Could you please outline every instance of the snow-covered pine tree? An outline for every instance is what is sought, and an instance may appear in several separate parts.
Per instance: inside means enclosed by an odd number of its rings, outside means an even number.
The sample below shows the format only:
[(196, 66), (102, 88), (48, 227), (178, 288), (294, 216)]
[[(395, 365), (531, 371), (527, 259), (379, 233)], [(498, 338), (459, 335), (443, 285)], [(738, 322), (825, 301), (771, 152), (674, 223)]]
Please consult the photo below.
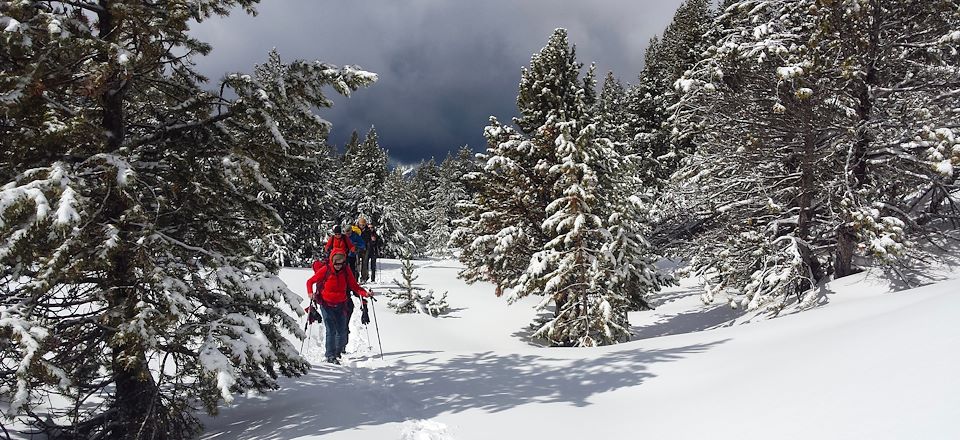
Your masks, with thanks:
[(949, 204), (949, 188), (956, 180), (938, 171), (955, 162), (949, 156), (956, 135), (934, 104), (957, 86), (956, 43), (948, 38), (957, 27), (956, 2), (856, 2), (856, 7), (825, 6), (812, 1), (734, 2), (721, 15), (718, 43), (709, 49), (709, 56), (676, 85), (686, 92), (674, 120), (679, 139), (689, 135), (703, 149), (692, 159), (679, 188), (690, 188), (689, 206), (699, 210), (706, 233), (689, 246), (698, 268), (713, 271), (722, 279), (705, 294), (707, 300), (718, 288), (729, 287), (745, 294), (742, 304), (752, 307), (769, 306), (775, 312), (794, 294), (799, 295), (832, 271), (839, 276), (850, 274), (853, 254), (902, 252), (908, 232), (917, 232), (918, 219)]
[[(523, 68), (517, 99), (520, 117), (513, 119), (519, 130), (501, 123), (493, 116), (484, 132), (488, 144), (486, 152), (477, 155), (483, 170), (467, 175), (464, 180), (469, 192), (474, 194), (472, 202), (461, 204), (463, 217), (458, 222), (451, 240), (453, 245), (461, 249), (461, 260), (467, 266), (459, 275), (468, 282), (485, 281), (495, 283), (497, 295), (517, 284), (531, 258), (548, 240), (541, 228), (546, 216), (546, 207), (554, 198), (554, 184), (557, 178), (548, 171), (557, 161), (553, 142), (558, 134), (541, 132), (551, 113), (570, 121), (583, 117), (582, 84), (579, 78), (582, 65), (576, 61), (575, 49), (569, 45), (566, 29), (556, 29), (540, 52), (532, 56), (529, 68)], [(528, 138), (538, 136), (539, 142)]]
[(338, 160), (334, 151), (323, 142), (317, 142), (312, 145), (315, 151), (303, 155), (300, 167), (285, 171), (278, 180), (276, 193), (269, 195), (268, 199), (283, 220), (282, 232), (271, 236), (283, 240), (275, 246), (268, 243), (268, 248), (276, 257), (276, 261), (283, 266), (295, 266), (306, 267), (325, 253), (324, 246), (328, 233), (338, 217), (330, 214), (338, 212), (343, 198), (342, 188), (336, 184), (335, 175)]
[(597, 99), (593, 112), (596, 116), (597, 135), (611, 140), (616, 150), (625, 154), (630, 154), (629, 147), (631, 143), (630, 135), (628, 131), (631, 117), (627, 112), (627, 96), (626, 89), (619, 79), (617, 79), (613, 72), (608, 72), (604, 79), (600, 94)]
[(644, 69), (640, 74), (638, 83), (628, 93), (627, 106), (632, 116), (628, 132), (633, 138), (633, 150), (643, 158), (640, 170), (647, 185), (659, 185), (676, 170), (681, 158), (692, 152), (694, 146), (688, 142), (682, 143), (669, 141), (671, 127), (666, 124), (672, 108), (678, 101), (679, 95), (673, 87), (675, 81), (679, 78), (701, 58), (708, 41), (707, 37), (714, 20), (714, 13), (710, 10), (710, 0), (686, 0), (678, 8), (671, 22), (660, 37), (650, 39), (644, 58)]
[[(450, 182), (444, 172), (449, 172), (449, 164), (445, 160), (437, 169), (437, 184), (429, 192), (429, 211), (426, 217), (431, 220), (426, 243), (427, 253), (432, 256), (439, 257), (446, 257), (450, 255), (447, 246), (452, 231), (451, 224), (451, 212), (459, 201), (460, 197), (456, 188), (451, 186)], [(445, 164), (448, 168), (444, 169)]]
[[(488, 142), (487, 152), (479, 155), (484, 169), (466, 175), (464, 180), (474, 199), (460, 205), (464, 216), (459, 220), (451, 242), (461, 249), (460, 257), (467, 267), (460, 275), (469, 282), (483, 280), (495, 283), (498, 294), (512, 287), (511, 300), (532, 294), (547, 295), (542, 306), (555, 305), (553, 319), (537, 331), (554, 345), (601, 345), (629, 340), (627, 318), (630, 290), (640, 285), (616, 270), (625, 262), (637, 265), (626, 272), (639, 275), (649, 262), (622, 249), (629, 243), (642, 243), (636, 232), (621, 226), (616, 244), (606, 222), (610, 219), (620, 223), (613, 210), (628, 207), (631, 193), (624, 185), (631, 181), (626, 162), (609, 139), (597, 136), (595, 106), (586, 106), (583, 85), (596, 86), (590, 75), (581, 82), (573, 48), (568, 46), (565, 30), (558, 29), (524, 72), (518, 99), (522, 116), (516, 120), (520, 130), (500, 124), (494, 117), (485, 132)], [(648, 293), (634, 290), (634, 295)]]
[(407, 218), (408, 234), (415, 246), (411, 255), (419, 257), (431, 254), (437, 241), (435, 235), (443, 231), (437, 231), (437, 226), (443, 224), (445, 219), (436, 217), (436, 206), (432, 197), (433, 193), (443, 185), (440, 179), (439, 170), (433, 157), (427, 160), (422, 160), (408, 175), (407, 185), (416, 203), (408, 207)]
[(605, 345), (629, 340), (630, 334), (627, 316), (628, 301), (622, 291), (610, 289), (609, 283), (614, 265), (613, 256), (605, 249), (611, 237), (598, 213), (600, 206), (598, 198), (598, 178), (591, 164), (602, 156), (604, 148), (598, 143), (609, 143), (608, 139), (596, 139), (593, 123), (579, 130), (577, 121), (554, 120), (550, 118), (545, 126), (553, 125), (559, 130), (556, 140), (556, 152), (561, 162), (551, 167), (551, 172), (560, 175), (557, 183), (558, 197), (547, 206), (547, 216), (542, 227), (551, 238), (542, 251), (535, 254), (511, 298), (517, 298), (532, 294), (546, 294), (547, 298), (544, 303), (551, 302), (556, 306), (554, 318), (538, 329), (535, 335), (546, 338), (552, 345), (569, 346), (586, 346)]
[(683, 245), (697, 271), (717, 277), (708, 281), (706, 300), (720, 288), (739, 289), (744, 295), (742, 305), (752, 308), (767, 307), (777, 313), (789, 299), (809, 289), (826, 275), (813, 243), (831, 227), (812, 212), (820, 185), (834, 176), (828, 146), (819, 132), (834, 115), (818, 111), (807, 89), (791, 81), (798, 68), (785, 68), (802, 48), (804, 36), (809, 36), (813, 22), (806, 19), (798, 2), (772, 2), (754, 10), (745, 5), (732, 5), (721, 18), (722, 39), (708, 51), (710, 56), (676, 84), (685, 94), (679, 106), (676, 132), (685, 143), (689, 132), (699, 148), (683, 172), (678, 194), (688, 188), (690, 205), (708, 217), (709, 226), (702, 235)]
[(379, 145), (379, 137), (375, 128), (371, 126), (361, 143), (357, 144), (355, 148), (347, 148), (344, 161), (344, 177), (343, 186), (351, 189), (353, 196), (351, 200), (351, 211), (348, 220), (352, 222), (361, 215), (376, 224), (380, 223), (384, 201), (381, 194), (388, 174), (388, 153)]
[(383, 211), (378, 221), (378, 231), (383, 241), (382, 257), (398, 257), (402, 255), (411, 255), (416, 247), (406, 231), (412, 230), (407, 223), (417, 218), (411, 218), (411, 214), (420, 212), (410, 208), (418, 205), (417, 201), (411, 191), (403, 170), (399, 167), (394, 169), (387, 175), (382, 194), (383, 203), (382, 207)]
[(605, 207), (607, 225), (612, 235), (609, 249), (615, 261), (611, 289), (618, 290), (628, 297), (631, 310), (652, 309), (648, 295), (673, 282), (673, 278), (658, 271), (653, 266), (657, 254), (645, 237), (649, 230), (650, 217), (648, 211), (655, 193), (655, 180), (649, 172), (649, 152), (638, 153), (635, 149), (639, 144), (632, 139), (629, 133), (631, 116), (626, 108), (627, 96), (626, 90), (610, 71), (606, 77), (594, 111), (598, 132), (596, 137), (609, 139), (611, 149), (601, 154), (594, 166), (597, 170), (599, 206)]
[(415, 267), (407, 255), (401, 259), (401, 280), (393, 279), (396, 288), (389, 289), (387, 295), (389, 299), (387, 305), (400, 313), (412, 313), (427, 314), (433, 316), (438, 316), (448, 310), (449, 306), (446, 301), (447, 291), (439, 296), (432, 290), (427, 290), (414, 284), (418, 277), (415, 273)]
[(282, 334), (304, 335), (288, 310), (300, 312), (299, 299), (274, 275), (279, 267), (251, 243), (280, 229), (277, 213), (261, 196), (275, 190), (272, 181), (284, 169), (297, 166), (313, 146), (286, 140), (303, 134), (285, 131), (309, 118), (322, 125), (310, 108), (330, 106), (321, 88), (331, 86), (344, 95), (375, 80), (375, 75), (355, 69), (297, 61), (282, 67), (269, 62), (252, 75), (231, 75), (223, 79), (221, 89), (232, 89), (237, 99), (206, 92), (199, 86), (203, 79), (193, 71), (190, 56), (207, 53), (211, 48), (186, 34), (190, 20), (203, 20), (239, 7), (252, 12), (253, 0), (212, 0), (153, 4), (105, 0), (95, 1), (4, 2), (0, 51), (0, 132), (0, 283), (5, 290), (0, 301), (0, 393), (14, 415), (31, 414), (54, 394), (73, 400), (70, 406), (32, 420), (40, 430), (62, 438), (192, 438), (200, 427), (191, 411), (198, 405), (212, 413), (238, 391), (275, 389), (277, 376), (302, 374), (308, 366)]
[[(335, 212), (344, 196), (341, 187), (335, 184), (336, 173), (340, 169), (339, 160), (331, 147), (326, 144), (330, 124), (319, 117), (299, 117), (284, 122), (284, 138), (288, 145), (294, 145), (299, 154), (289, 156), (291, 165), (278, 169), (276, 176), (272, 182), (277, 191), (266, 196), (283, 221), (282, 230), (260, 239), (280, 265), (307, 266), (322, 255), (327, 232), (339, 218), (331, 218), (330, 213)], [(286, 86), (283, 77), (286, 69), (275, 50), (269, 54), (268, 63), (258, 68), (256, 73), (271, 95), (278, 96), (277, 105), (285, 106), (296, 105), (296, 102), (283, 102), (285, 91), (279, 88)]]
[(457, 177), (456, 181), (459, 181), (462, 187), (463, 176), (471, 172), (477, 171), (479, 170), (479, 166), (475, 152), (468, 146), (464, 145), (459, 149), (453, 162), (455, 170), (454, 173)]
[(543, 242), (539, 229), (528, 226), (536, 221), (538, 212), (527, 204), (533, 203), (533, 197), (524, 191), (532, 186), (532, 176), (517, 149), (522, 144), (528, 144), (514, 128), (500, 124), (496, 118), (490, 117), (491, 125), (487, 126), (484, 133), (488, 143), (487, 151), (476, 155), (482, 169), (464, 175), (462, 181), (473, 198), (458, 205), (459, 218), (454, 221), (455, 229), (451, 237), (451, 244), (460, 250), (459, 260), (466, 266), (458, 275), (467, 282), (485, 281), (495, 283), (497, 296), (501, 295), (504, 289), (514, 285), (524, 271), (527, 261)]
[[(447, 257), (451, 255), (449, 243), (454, 227), (453, 223), (458, 215), (457, 206), (462, 202), (468, 200), (468, 196), (462, 180), (466, 167), (472, 163), (472, 152), (464, 146), (457, 155), (449, 154), (438, 168), (438, 184), (429, 192), (430, 212), (428, 216), (433, 221), (427, 243), (430, 254), (442, 257)], [(460, 163), (464, 160), (469, 163)]]
[[(843, 201), (832, 266), (837, 277), (856, 272), (853, 260), (856, 254), (874, 256), (887, 263), (912, 247), (904, 238), (924, 236), (924, 241), (943, 227), (957, 229), (960, 210), (956, 204), (957, 175), (953, 170), (960, 161), (960, 130), (956, 123), (960, 100), (956, 99), (960, 85), (960, 4), (950, 0), (881, 2), (873, 0), (854, 8), (810, 8), (818, 26), (807, 44), (811, 52), (804, 61), (815, 67), (810, 74), (818, 79), (814, 92), (834, 91), (829, 101), (849, 122), (832, 128), (831, 135), (839, 150), (846, 155), (843, 185), (834, 190), (834, 197)], [(815, 63), (825, 57), (835, 57), (839, 63)]]
[(353, 171), (347, 164), (347, 158), (357, 154), (360, 148), (361, 139), (359, 133), (354, 129), (350, 138), (344, 146), (344, 154), (335, 154), (336, 159), (333, 167), (333, 171), (329, 177), (330, 185), (338, 188), (340, 196), (332, 209), (324, 213), (324, 217), (333, 225), (351, 223), (357, 219), (358, 206), (362, 198), (362, 188), (356, 184), (358, 179)]

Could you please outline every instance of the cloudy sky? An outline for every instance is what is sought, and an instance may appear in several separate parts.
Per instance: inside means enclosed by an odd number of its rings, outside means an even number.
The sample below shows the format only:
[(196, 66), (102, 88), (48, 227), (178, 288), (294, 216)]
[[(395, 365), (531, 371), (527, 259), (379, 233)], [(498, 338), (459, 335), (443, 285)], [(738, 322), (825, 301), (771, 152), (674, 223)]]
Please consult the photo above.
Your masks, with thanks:
[(330, 141), (341, 148), (354, 129), (362, 134), (375, 125), (382, 146), (388, 149), (393, 160), (409, 164), (431, 156), (441, 160), (464, 144), (478, 151), (485, 147), (482, 131), (491, 115), (507, 122), (516, 112), (516, 95), (522, 67), (528, 65), (531, 55), (541, 50), (555, 27), (567, 28), (571, 42), (576, 45), (578, 60), (586, 65), (596, 61), (600, 78), (610, 70), (624, 82), (633, 83), (642, 68), (643, 53), (650, 38), (664, 29), (682, 0), (480, 0), (266, 0), (257, 7), (259, 14), (253, 18), (239, 11), (227, 18), (212, 19), (193, 27), (192, 34), (214, 46), (211, 55), (196, 60), (200, 71), (215, 80), (227, 72), (250, 72), (253, 65), (264, 61), (269, 50), (276, 47), (283, 59), (317, 59), (337, 65), (353, 64), (378, 74), (381, 80), (347, 99), (330, 91), (335, 106), (320, 113), (334, 124)]

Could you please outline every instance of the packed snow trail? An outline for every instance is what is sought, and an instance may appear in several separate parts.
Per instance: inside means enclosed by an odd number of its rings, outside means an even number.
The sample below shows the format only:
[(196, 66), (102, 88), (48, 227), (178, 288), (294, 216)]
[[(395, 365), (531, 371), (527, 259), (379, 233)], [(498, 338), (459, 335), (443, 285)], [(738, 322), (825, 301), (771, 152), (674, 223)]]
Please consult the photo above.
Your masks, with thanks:
[[(451, 313), (437, 318), (419, 315), (397, 315), (377, 302), (385, 361), (361, 351), (349, 354), (345, 366), (318, 364), (304, 377), (284, 380), (278, 392), (242, 398), (215, 418), (205, 418), (208, 439), (406, 439), (475, 440), (494, 438), (593, 438), (750, 439), (867, 438), (883, 440), (905, 438), (960, 439), (960, 378), (953, 372), (960, 359), (960, 322), (960, 280), (951, 280), (907, 291), (887, 293), (861, 276), (834, 281), (826, 307), (767, 321), (724, 327), (730, 317), (717, 312), (705, 316), (718, 321), (693, 323), (695, 310), (705, 310), (689, 285), (664, 294), (670, 300), (656, 311), (630, 314), (634, 328), (663, 336), (595, 349), (540, 348), (526, 341), (526, 327), (535, 314), (529, 301), (508, 306), (486, 285), (467, 286), (455, 279), (456, 265), (438, 263), (417, 273), (425, 287), (450, 291)], [(285, 281), (300, 293), (307, 272), (292, 270), (283, 272)]]

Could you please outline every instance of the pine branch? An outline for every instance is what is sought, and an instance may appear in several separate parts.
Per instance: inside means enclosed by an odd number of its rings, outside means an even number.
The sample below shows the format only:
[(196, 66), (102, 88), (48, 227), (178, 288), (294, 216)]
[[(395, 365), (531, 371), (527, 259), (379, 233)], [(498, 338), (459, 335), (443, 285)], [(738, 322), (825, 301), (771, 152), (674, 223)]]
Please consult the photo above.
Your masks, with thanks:
[(158, 132), (148, 136), (130, 139), (125, 143), (124, 147), (132, 149), (142, 145), (160, 141), (169, 137), (175, 134), (195, 128), (208, 126), (230, 118), (235, 114), (231, 111), (227, 111), (217, 115), (203, 120), (187, 123), (173, 124), (153, 127), (153, 130), (158, 130)]

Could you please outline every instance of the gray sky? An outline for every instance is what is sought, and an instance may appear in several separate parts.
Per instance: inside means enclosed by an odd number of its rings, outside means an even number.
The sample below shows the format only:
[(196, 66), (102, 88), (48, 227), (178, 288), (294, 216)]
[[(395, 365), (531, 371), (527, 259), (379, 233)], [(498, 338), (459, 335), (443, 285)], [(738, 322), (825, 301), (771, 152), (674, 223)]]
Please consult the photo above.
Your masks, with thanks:
[(266, 0), (257, 7), (259, 14), (253, 18), (239, 11), (224, 19), (212, 19), (193, 27), (192, 35), (214, 46), (211, 55), (196, 59), (200, 71), (215, 80), (227, 72), (250, 72), (253, 65), (265, 61), (268, 50), (277, 48), (283, 60), (316, 59), (336, 65), (354, 64), (379, 75), (379, 82), (344, 99), (331, 90), (327, 93), (335, 103), (334, 108), (321, 110), (321, 116), (334, 123), (330, 141), (341, 148), (354, 129), (364, 135), (372, 124), (376, 127), (381, 145), (390, 151), (391, 158), (402, 163), (411, 163), (434, 156), (438, 161), (465, 144), (478, 151), (485, 147), (482, 131), (491, 115), (507, 123), (516, 113), (516, 98), (521, 69), (545, 44), (555, 27), (567, 28), (571, 43), (576, 45), (578, 60), (586, 66), (596, 61), (599, 80), (610, 70), (625, 83), (633, 83), (641, 70), (644, 50), (651, 36), (662, 33), (682, 0), (485, 0), (481, 1), (427, 0)]

